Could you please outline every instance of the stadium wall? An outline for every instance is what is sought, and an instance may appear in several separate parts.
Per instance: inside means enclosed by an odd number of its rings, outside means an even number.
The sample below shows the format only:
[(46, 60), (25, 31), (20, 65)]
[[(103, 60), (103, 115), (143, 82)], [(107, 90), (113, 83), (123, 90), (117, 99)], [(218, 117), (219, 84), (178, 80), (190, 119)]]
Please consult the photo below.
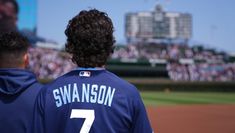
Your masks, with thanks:
[[(203, 82), (177, 81), (173, 81), (169, 79), (168, 73), (166, 69), (166, 64), (162, 63), (160, 63), (152, 64), (146, 61), (140, 60), (142, 61), (132, 61), (122, 62), (113, 60), (108, 62), (107, 69), (112, 72), (134, 84), (141, 91), (180, 91), (201, 92), (235, 92), (235, 83), (233, 82)], [(40, 81), (43, 83), (47, 83), (51, 81), (51, 79), (41, 79)]]
[[(235, 83), (233, 82), (190, 82), (182, 81), (178, 82), (172, 81), (168, 79), (150, 78), (123, 78), (125, 79), (136, 86), (140, 91), (173, 91), (192, 92), (235, 92)], [(40, 79), (39, 81), (44, 84), (48, 83), (52, 81), (51, 79)]]
[(168, 75), (168, 73), (166, 69), (166, 64), (164, 63), (160, 64), (152, 64), (147, 61), (140, 60), (135, 62), (136, 61), (130, 61), (124, 62), (112, 60), (113, 61), (109, 61), (107, 67), (106, 66), (107, 70), (108, 70), (114, 73), (119, 76), (126, 77), (152, 77), (165, 78), (169, 78)]
[(174, 91), (193, 92), (235, 92), (235, 83), (233, 82), (198, 82), (180, 81), (173, 81), (166, 79), (147, 78), (127, 78), (127, 80), (135, 85), (141, 91)]

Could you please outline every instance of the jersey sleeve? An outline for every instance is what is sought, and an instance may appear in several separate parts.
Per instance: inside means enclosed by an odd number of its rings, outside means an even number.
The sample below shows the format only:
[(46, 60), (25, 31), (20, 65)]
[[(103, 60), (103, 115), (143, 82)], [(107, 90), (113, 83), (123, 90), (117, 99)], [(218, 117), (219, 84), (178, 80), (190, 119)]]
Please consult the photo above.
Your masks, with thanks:
[(32, 129), (32, 133), (45, 133), (44, 130), (45, 132), (44, 128), (45, 130), (44, 120), (43, 122), (44, 118), (44, 112), (45, 100), (44, 96), (45, 98), (44, 92), (45, 94), (45, 89), (43, 88), (37, 97), (34, 107), (34, 113), (33, 120)]
[(133, 103), (134, 109), (134, 113), (132, 129), (132, 133), (153, 133), (153, 131), (150, 124), (147, 114), (145, 107), (139, 93), (137, 93), (133, 102), (134, 104)]

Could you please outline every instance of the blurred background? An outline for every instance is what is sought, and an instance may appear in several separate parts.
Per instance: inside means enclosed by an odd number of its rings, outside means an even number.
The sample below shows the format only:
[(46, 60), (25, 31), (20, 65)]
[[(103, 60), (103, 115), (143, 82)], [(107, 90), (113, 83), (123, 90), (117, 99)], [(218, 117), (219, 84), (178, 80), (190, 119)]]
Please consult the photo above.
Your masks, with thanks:
[[(30, 70), (34, 71), (40, 79), (53, 79), (76, 67), (66, 58), (70, 58), (64, 51), (65, 38), (64, 31), (69, 20), (83, 9), (90, 9), (95, 8), (107, 12), (113, 21), (115, 29), (115, 36), (117, 41), (115, 51), (107, 64), (107, 68), (120, 76), (129, 77), (150, 77), (167, 79), (175, 81), (231, 81), (235, 80), (235, 39), (233, 36), (235, 33), (235, 25), (234, 27), (235, 16), (232, 6), (235, 2), (231, 0), (225, 2), (221, 1), (201, 0), (196, 1), (178, 0), (136, 0), (138, 1), (82, 0), (60, 1), (52, 0), (48, 1), (44, 0), (1, 0), (0, 7), (0, 29), (2, 33), (8, 30), (16, 30), (28, 37), (32, 45), (30, 52), (32, 53), (31, 58)], [(14, 1), (12, 5), (10, 1)]]
[[(30, 54), (30, 64), (28, 69), (35, 73), (40, 81), (46, 83), (77, 67), (70, 61), (70, 57), (64, 50), (65, 38), (64, 31), (67, 25), (68, 21), (82, 10), (88, 10), (94, 8), (107, 12), (113, 21), (115, 29), (116, 45), (116, 49), (107, 64), (107, 69), (136, 85), (141, 92), (142, 97), (146, 106), (148, 106), (148, 113), (150, 116), (151, 123), (155, 131), (163, 132), (198, 133), (215, 133), (219, 132), (230, 133), (234, 133), (235, 115), (235, 92), (235, 25), (234, 0), (228, 0), (224, 1), (220, 0), (215, 1), (211, 0), (126, 0), (117, 1), (111, 0), (4, 0), (0, 0), (0, 34), (11, 31), (18, 31), (27, 37), (31, 43)], [(191, 104), (204, 105), (208, 106), (198, 106), (174, 109), (163, 107), (171, 105), (193, 105)], [(210, 106), (209, 105), (222, 105), (224, 106)], [(160, 107), (156, 110), (155, 106)], [(217, 111), (215, 114), (211, 111)], [(186, 127), (192, 127), (187, 130)]]

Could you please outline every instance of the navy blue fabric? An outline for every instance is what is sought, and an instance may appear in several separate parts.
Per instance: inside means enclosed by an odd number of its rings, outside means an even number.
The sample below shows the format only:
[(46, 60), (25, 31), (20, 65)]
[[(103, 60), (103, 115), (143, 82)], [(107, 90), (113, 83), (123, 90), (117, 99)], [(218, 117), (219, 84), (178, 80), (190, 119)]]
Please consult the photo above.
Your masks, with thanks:
[[(140, 95), (135, 86), (121, 79), (112, 73), (105, 70), (83, 69), (77, 69), (66, 74), (44, 87), (40, 93), (36, 102), (36, 106), (34, 116), (34, 128), (33, 133), (79, 133), (82, 127), (90, 129), (83, 133), (89, 132), (90, 133), (152, 133), (152, 129), (150, 125), (144, 105), (141, 99)], [(86, 114), (89, 111), (94, 111), (94, 120), (90, 125), (86, 125), (85, 122), (88, 118), (82, 118), (79, 116), (72, 118), (72, 110), (81, 110), (79, 109), (85, 110)], [(75, 115), (82, 115), (80, 111)], [(90, 113), (89, 118), (93, 116)], [(112, 94), (114, 95), (107, 95)]]
[(41, 84), (37, 82), (35, 75), (33, 73), (23, 69), (0, 69), (0, 133), (31, 133), (30, 130), (32, 125), (33, 113), (33, 109), (35, 102), (35, 100), (42, 86)]

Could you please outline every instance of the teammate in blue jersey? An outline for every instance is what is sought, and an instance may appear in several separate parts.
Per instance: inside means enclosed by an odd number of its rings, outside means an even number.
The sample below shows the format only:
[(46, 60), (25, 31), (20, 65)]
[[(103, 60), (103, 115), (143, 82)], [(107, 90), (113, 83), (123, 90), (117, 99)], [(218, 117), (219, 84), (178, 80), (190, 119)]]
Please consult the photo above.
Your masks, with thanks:
[(65, 33), (67, 37), (66, 51), (72, 55), (72, 61), (77, 64), (78, 68), (60, 77), (45, 87), (41, 92), (37, 100), (34, 117), (34, 124), (33, 133), (113, 133), (152, 133), (152, 129), (150, 125), (144, 105), (141, 99), (140, 95), (135, 86), (121, 79), (114, 74), (105, 69), (105, 65), (114, 48), (113, 25), (111, 20), (106, 13), (94, 9), (87, 11), (83, 10), (76, 16), (70, 20)]
[(39, 93), (40, 88), (42, 88), (42, 85), (38, 83), (33, 73), (29, 71), (25, 70), (29, 62), (28, 57), (27, 48), (28, 50), (29, 45), (28, 41), (18, 33), (10, 32), (12, 33), (5, 33), (0, 36), (0, 133), (31, 133), (31, 127), (33, 120), (33, 109), (37, 94)]

